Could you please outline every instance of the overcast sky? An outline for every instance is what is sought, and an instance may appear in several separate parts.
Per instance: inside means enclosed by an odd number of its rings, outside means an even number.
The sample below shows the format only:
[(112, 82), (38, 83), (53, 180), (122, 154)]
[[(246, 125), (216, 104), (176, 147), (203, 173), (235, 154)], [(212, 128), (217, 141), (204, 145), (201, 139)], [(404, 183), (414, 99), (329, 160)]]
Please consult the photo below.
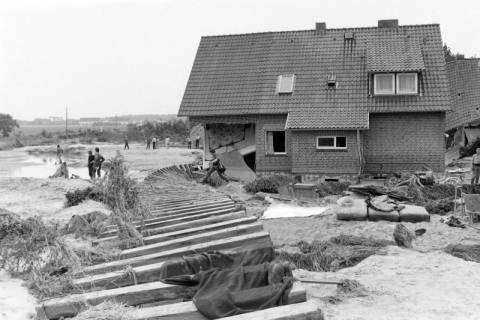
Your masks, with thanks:
[(162, 114), (177, 113), (201, 35), (209, 35), (272, 31), (313, 29), (315, 22), (326, 22), (328, 27), (376, 26), (378, 19), (398, 18), (400, 24), (440, 23), (443, 39), (453, 50), (471, 56), (480, 56), (480, 6), (478, 1), (402, 0), (393, 1), (379, 0), (311, 0), (143, 0), (0, 0), (0, 113), (11, 113), (15, 118), (28, 120), (40, 117), (63, 116), (67, 104), (70, 117), (89, 117), (149, 113)]

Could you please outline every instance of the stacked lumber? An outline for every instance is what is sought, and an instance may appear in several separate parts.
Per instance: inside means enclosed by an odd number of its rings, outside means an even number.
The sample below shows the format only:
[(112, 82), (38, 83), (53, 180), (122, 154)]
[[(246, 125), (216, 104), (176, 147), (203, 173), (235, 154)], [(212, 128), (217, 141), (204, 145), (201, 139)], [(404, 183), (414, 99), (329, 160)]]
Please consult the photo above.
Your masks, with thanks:
[[(205, 319), (196, 309), (191, 299), (193, 292), (190, 287), (162, 283), (159, 279), (162, 266), (170, 259), (213, 250), (220, 250), (233, 256), (242, 254), (248, 250), (264, 250), (273, 246), (269, 234), (263, 230), (263, 226), (253, 217), (247, 217), (245, 211), (236, 209), (235, 203), (227, 196), (214, 192), (210, 188), (193, 182), (193, 175), (176, 166), (155, 171), (147, 177), (140, 195), (152, 209), (153, 216), (145, 221), (137, 221), (133, 223), (144, 236), (142, 245), (121, 251), (117, 260), (85, 267), (78, 273), (74, 275), (73, 284), (81, 293), (42, 301), (37, 309), (37, 319), (59, 319), (63, 317), (72, 317), (91, 305), (96, 305), (106, 301), (116, 301), (128, 306), (139, 307), (137, 320), (158, 319)], [(288, 305), (252, 313), (248, 317), (239, 319), (321, 319), (321, 313), (315, 305), (306, 302), (306, 293), (302, 287), (295, 283), (288, 297), (288, 304), (299, 304), (294, 306)], [(107, 226), (105, 232), (94, 242), (99, 243), (116, 239), (116, 226)]]

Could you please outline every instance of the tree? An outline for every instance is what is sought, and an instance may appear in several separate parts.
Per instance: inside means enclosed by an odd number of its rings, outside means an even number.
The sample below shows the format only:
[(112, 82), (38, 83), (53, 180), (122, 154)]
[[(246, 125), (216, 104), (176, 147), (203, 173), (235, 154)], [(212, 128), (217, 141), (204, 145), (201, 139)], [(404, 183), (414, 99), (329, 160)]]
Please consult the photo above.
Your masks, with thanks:
[(19, 126), (16, 120), (14, 120), (10, 114), (4, 114), (0, 113), (0, 132), (3, 137), (8, 137), (15, 127), (19, 127)]
[(461, 60), (465, 59), (465, 55), (463, 54), (458, 53), (454, 54), (451, 49), (451, 48), (444, 44), (443, 48), (446, 62), (457, 60)]

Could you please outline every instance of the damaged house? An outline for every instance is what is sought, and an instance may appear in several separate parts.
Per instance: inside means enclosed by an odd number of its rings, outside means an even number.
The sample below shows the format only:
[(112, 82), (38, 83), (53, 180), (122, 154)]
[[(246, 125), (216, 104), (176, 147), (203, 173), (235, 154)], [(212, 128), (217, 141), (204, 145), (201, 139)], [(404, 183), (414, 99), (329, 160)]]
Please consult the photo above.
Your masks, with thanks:
[(461, 59), (447, 62), (447, 72), (450, 83), (452, 110), (446, 114), (446, 130), (454, 141), (450, 141), (459, 145), (464, 146), (469, 144), (480, 138), (480, 59), (475, 58), (469, 59)]
[(444, 171), (444, 144), (445, 114), (450, 108), (449, 86), (439, 24), (398, 26), (398, 20), (380, 20), (377, 27), (328, 29), (325, 23), (317, 23), (314, 30), (260, 33), (202, 37), (178, 115), (188, 117), (192, 126), (200, 124), (205, 127), (205, 151), (213, 150), (233, 166), (238, 164), (239, 158), (257, 173), (287, 173), (302, 177), (304, 181), (325, 177), (421, 169), (426, 166), (436, 171)]

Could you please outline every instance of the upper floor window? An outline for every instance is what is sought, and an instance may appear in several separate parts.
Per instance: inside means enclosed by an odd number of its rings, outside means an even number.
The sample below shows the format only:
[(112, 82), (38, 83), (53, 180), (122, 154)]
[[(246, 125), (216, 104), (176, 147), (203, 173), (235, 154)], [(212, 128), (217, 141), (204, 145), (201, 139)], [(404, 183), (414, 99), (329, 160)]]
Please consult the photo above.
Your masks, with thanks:
[(294, 74), (290, 74), (288, 75), (281, 75), (278, 77), (277, 84), (276, 92), (279, 94), (292, 94), (293, 92), (295, 80), (295, 76)]
[(374, 95), (401, 95), (418, 94), (418, 77), (417, 73), (383, 73), (379, 74), (374, 74)]

